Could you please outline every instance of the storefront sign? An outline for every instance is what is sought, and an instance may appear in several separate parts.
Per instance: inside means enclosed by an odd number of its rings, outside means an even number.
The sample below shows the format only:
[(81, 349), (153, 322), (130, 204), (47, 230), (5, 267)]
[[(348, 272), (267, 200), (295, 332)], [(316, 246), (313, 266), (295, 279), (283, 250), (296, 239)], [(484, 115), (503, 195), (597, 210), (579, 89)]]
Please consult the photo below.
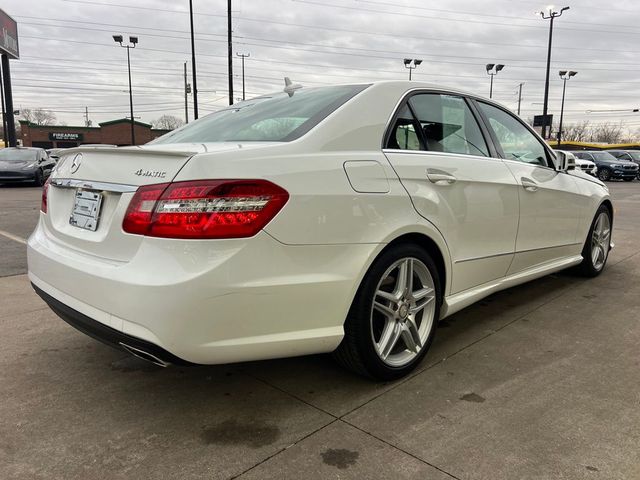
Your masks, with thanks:
[(0, 52), (5, 53), (11, 58), (15, 59), (19, 59), (19, 52), (17, 22), (0, 8)]
[(49, 132), (49, 140), (54, 141), (83, 141), (83, 133), (57, 132)]

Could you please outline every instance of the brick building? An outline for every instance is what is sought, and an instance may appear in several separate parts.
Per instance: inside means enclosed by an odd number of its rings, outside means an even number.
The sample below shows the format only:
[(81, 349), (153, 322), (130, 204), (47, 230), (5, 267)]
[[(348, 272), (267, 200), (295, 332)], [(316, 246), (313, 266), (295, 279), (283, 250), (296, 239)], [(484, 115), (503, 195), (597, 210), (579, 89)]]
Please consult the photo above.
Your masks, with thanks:
[[(122, 146), (131, 144), (131, 128), (129, 119), (119, 119), (100, 123), (98, 127), (58, 126), (41, 126), (22, 120), (20, 122), (21, 132), (19, 137), (22, 141), (22, 145), (27, 147), (56, 148), (68, 148), (86, 144), (108, 144)], [(149, 124), (135, 121), (134, 126), (136, 144), (144, 144), (168, 132), (168, 130), (155, 129)]]

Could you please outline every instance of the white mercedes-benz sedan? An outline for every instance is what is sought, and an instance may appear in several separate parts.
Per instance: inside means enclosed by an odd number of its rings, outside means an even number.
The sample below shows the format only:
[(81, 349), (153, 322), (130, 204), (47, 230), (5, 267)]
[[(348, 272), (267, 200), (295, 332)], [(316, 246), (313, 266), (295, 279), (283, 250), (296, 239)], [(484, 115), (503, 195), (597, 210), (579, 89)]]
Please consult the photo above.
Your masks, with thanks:
[(142, 147), (70, 149), (62, 158), (43, 191), (40, 220), (28, 243), (29, 277), (36, 291), (61, 318), (86, 334), (160, 365), (184, 363), (215, 364), (331, 352), (342, 365), (379, 380), (401, 377), (417, 365), (429, 350), (439, 320), (494, 292), (573, 266), (590, 277), (603, 271), (611, 246), (613, 207), (604, 183), (578, 170), (561, 154), (557, 156), (529, 126), (503, 106), (475, 95), (418, 82), (394, 82), (291, 89), (239, 103), (191, 123)]

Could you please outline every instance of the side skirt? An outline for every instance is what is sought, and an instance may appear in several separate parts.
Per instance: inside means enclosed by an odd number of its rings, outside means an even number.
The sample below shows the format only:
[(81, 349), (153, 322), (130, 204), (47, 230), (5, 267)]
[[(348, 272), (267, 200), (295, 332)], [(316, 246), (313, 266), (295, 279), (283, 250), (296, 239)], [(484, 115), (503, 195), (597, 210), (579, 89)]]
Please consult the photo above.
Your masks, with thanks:
[(445, 298), (441, 311), (441, 319), (453, 314), (491, 294), (502, 290), (516, 286), (564, 269), (580, 264), (584, 258), (580, 255), (573, 256), (551, 261), (506, 277), (501, 278), (450, 296)]

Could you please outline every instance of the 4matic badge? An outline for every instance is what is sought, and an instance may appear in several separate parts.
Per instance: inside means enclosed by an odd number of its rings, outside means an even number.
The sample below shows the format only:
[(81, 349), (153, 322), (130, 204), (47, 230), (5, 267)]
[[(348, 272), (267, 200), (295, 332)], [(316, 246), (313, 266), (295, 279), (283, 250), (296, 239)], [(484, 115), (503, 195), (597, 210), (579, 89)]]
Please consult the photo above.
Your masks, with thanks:
[(165, 178), (166, 176), (166, 172), (164, 171), (148, 170), (140, 169), (133, 173), (138, 176), (150, 177), (159, 178)]

